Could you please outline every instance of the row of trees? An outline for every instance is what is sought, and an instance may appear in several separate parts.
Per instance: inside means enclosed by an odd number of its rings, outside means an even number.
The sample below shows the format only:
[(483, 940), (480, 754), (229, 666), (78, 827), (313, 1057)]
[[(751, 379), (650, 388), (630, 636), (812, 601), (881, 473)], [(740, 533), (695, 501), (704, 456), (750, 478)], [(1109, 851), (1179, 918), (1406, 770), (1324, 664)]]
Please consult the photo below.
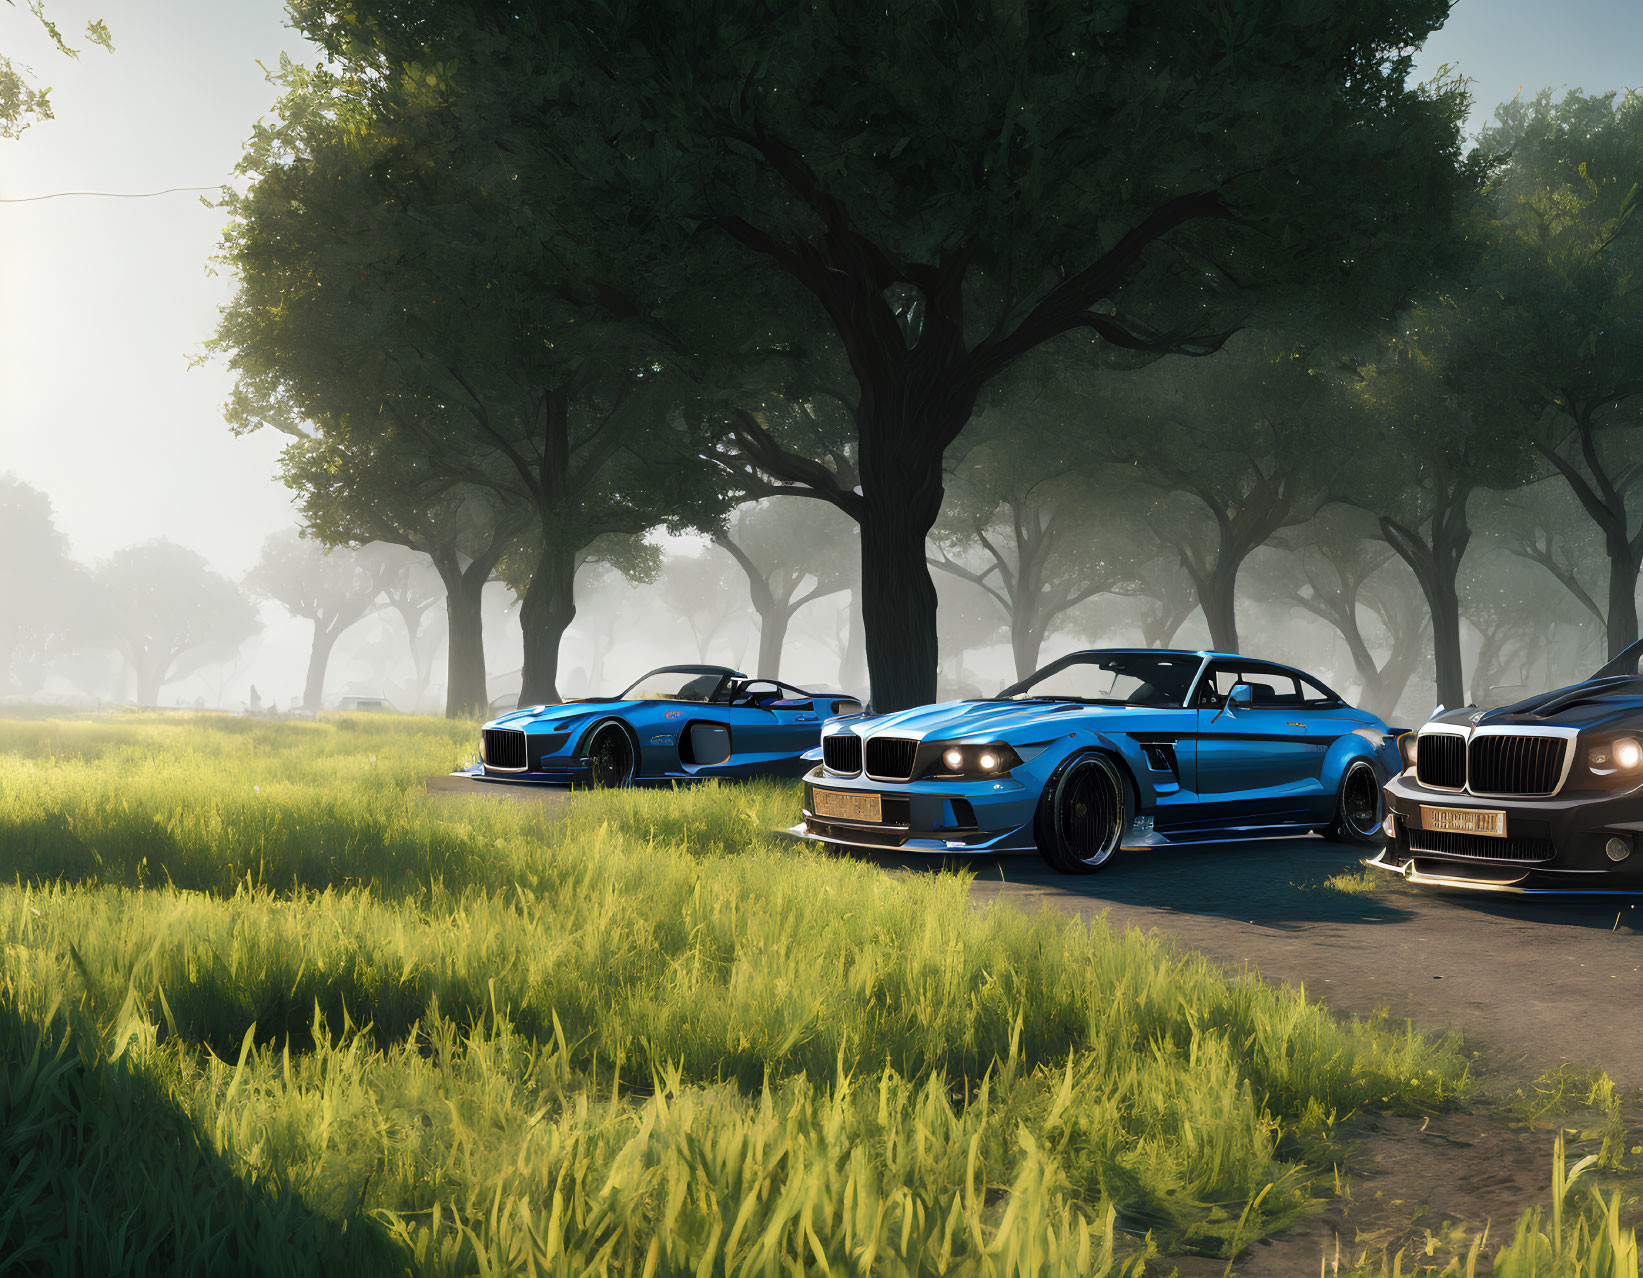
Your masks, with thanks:
[(1007, 611), (1017, 667), (1030, 665), (1057, 615), (1156, 580), (1148, 639), (1163, 640), (1198, 607), (1217, 647), (1237, 648), (1239, 575), (1255, 551), (1334, 508), (1294, 597), (1340, 629), (1366, 681), (1383, 675), (1363, 636), (1363, 588), (1390, 554), (1408, 566), (1424, 598), (1440, 700), (1463, 699), (1459, 585), (1477, 495), (1552, 478), (1567, 485), (1602, 541), (1609, 581), (1594, 592), (1562, 524), (1524, 548), (1601, 618), (1611, 650), (1635, 639), (1643, 522), (1632, 510), (1637, 351), (1635, 192), (1643, 172), (1637, 99), (1580, 95), (1513, 103), (1463, 156), (1464, 88), (1456, 77), (1410, 85), (1411, 54), (1447, 13), (1442, 0), (1371, 0), (1264, 23), (1255, 3), (1118, 4), (1097, 21), (1081, 1), (886, 10), (837, 0), (767, 23), (759, 6), (637, 2), (536, 11), (509, 4), (299, 0), (293, 21), (327, 56), (320, 70), (283, 65), (284, 98), (252, 137), (222, 256), (241, 282), (214, 344), (237, 375), (232, 424), (287, 432), (286, 472), (311, 530), (330, 544), (397, 543), (432, 557), (449, 597), (448, 711), (469, 714), (485, 699), (477, 592), (496, 575), (520, 592), (526, 701), (553, 701), (578, 568), (596, 561), (643, 578), (658, 569), (649, 530), (701, 531), (736, 556), (749, 520), (778, 521), (808, 543), (806, 506), (843, 516), (833, 565), (819, 572), (739, 554), (772, 653), (805, 594), (854, 582), (873, 697), (886, 710), (932, 698), (940, 651), (932, 570), (967, 580)]
[(389, 609), (403, 624), (418, 695), (427, 686), (438, 638), (428, 625), (444, 596), (427, 558), (388, 544), (330, 550), (292, 531), (271, 536), (242, 584), (217, 573), (198, 553), (161, 539), (125, 548), (89, 568), (72, 559), (44, 493), (12, 477), (0, 475), (0, 542), (9, 548), (0, 567), (0, 696), (40, 693), (52, 671), (67, 673), (74, 682), (108, 691), (95, 657), (114, 653), (123, 664), (114, 695), (133, 683), (138, 704), (158, 705), (163, 688), (209, 667), (228, 665), (262, 627), (256, 602), (269, 599), (313, 627), (302, 707), (322, 709), (328, 663), (338, 638), (366, 617)]
[(1460, 86), (1408, 86), (1410, 54), (1446, 13), (1441, 1), (1380, 0), (1268, 24), (1249, 4), (1123, 5), (1096, 22), (1080, 0), (1059, 0), (1024, 11), (983, 4), (935, 9), (823, 4), (769, 23), (759, 6), (634, 3), (536, 12), (511, 5), (295, 4), (294, 23), (327, 54), (319, 71), (287, 66), (280, 110), (254, 134), (223, 255), (242, 281), (217, 340), (238, 376), (233, 422), (292, 434), (288, 470), (313, 528), (335, 542), (378, 537), (431, 549), (459, 511), (469, 540), (457, 561), (480, 564), (493, 546), (524, 594), (525, 698), (551, 700), (578, 560), (658, 526), (714, 532), (748, 499), (801, 497), (833, 505), (855, 525), (866, 650), (876, 702), (888, 709), (934, 696), (938, 633), (926, 542), (943, 508), (947, 455), (978, 412), (1000, 408), (1052, 363), (1121, 377), (1149, 359), (1210, 354), (1254, 319), (1381, 318), (1453, 248), (1454, 213), (1479, 176), (1459, 155)]

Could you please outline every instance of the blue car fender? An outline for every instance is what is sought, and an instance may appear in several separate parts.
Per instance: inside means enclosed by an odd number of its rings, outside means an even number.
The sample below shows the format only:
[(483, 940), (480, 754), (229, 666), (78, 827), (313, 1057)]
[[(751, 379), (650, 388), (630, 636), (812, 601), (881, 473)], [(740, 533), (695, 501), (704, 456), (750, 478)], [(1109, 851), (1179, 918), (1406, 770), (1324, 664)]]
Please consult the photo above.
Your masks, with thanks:
[(1385, 741), (1389, 741), (1393, 759), (1397, 756), (1395, 739), (1388, 739), (1385, 733), (1368, 727), (1362, 727), (1344, 733), (1333, 741), (1326, 752), (1322, 772), (1323, 781), (1331, 787), (1338, 787), (1349, 765), (1356, 759), (1365, 759), (1373, 765), (1382, 784), (1398, 769), (1387, 758)]
[(1048, 765), (1034, 769), (1041, 772), (1045, 784), (1067, 758), (1092, 749), (1099, 750), (1112, 758), (1129, 789), (1133, 816), (1151, 812), (1155, 804), (1155, 793), (1151, 785), (1139, 779), (1147, 774), (1139, 745), (1131, 739), (1083, 729), (1068, 734), (1044, 746), (1043, 756), (1048, 759)]

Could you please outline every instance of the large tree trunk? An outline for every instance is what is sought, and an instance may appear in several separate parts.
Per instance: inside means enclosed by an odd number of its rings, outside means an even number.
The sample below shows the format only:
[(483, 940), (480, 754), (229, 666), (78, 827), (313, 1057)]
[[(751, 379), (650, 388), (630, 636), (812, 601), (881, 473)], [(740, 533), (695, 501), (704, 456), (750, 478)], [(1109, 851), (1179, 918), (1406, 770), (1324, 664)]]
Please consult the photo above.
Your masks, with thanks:
[(1384, 539), (1414, 572), (1427, 601), (1433, 628), (1432, 636), (1438, 703), (1451, 710), (1465, 703), (1465, 685), (1460, 642), (1460, 619), (1457, 584), (1459, 568), (1471, 535), (1467, 517), (1470, 488), (1452, 492), (1430, 515), (1430, 533), (1425, 538), (1414, 528), (1383, 515), (1378, 519)]
[(758, 656), (755, 671), (760, 678), (778, 679), (780, 675), (780, 665), (791, 614), (778, 605), (769, 610), (760, 612), (760, 627)]
[(137, 705), (150, 707), (158, 705), (160, 692), (165, 680), (161, 660), (146, 656), (144, 660), (131, 663), (136, 680), (137, 698)]
[(1011, 642), (1017, 682), (1024, 680), (1039, 668), (1044, 629), (1038, 622), (1034, 605), (1036, 601), (1024, 599), (1018, 595), (1011, 617)]
[(1640, 566), (1623, 533), (1608, 537), (1609, 571), (1607, 613), (1607, 632), (1608, 656), (1613, 659), (1638, 639), (1639, 624), (1636, 594)]
[(1229, 560), (1224, 551), (1218, 557), (1215, 568), (1199, 581), (1199, 602), (1210, 632), (1212, 649), (1223, 652), (1236, 653), (1240, 651), (1236, 617), (1236, 581), (1239, 563)]
[(318, 713), (323, 707), (323, 693), (329, 658), (340, 631), (331, 631), (319, 619), (313, 621), (313, 636), (305, 683), (303, 706), (305, 710)]
[(524, 649), (522, 677), (521, 704), (533, 705), (557, 703), (562, 700), (557, 687), (561, 641), (565, 631), (575, 618), (574, 581), (577, 563), (577, 549), (556, 540), (544, 545), (521, 604), (520, 615)]
[(863, 499), (860, 523), (862, 554), (862, 606), (873, 707), (881, 713), (932, 703), (935, 699), (939, 654), (937, 628), (937, 595), (926, 558), (926, 537), (939, 512), (943, 494), (938, 455), (921, 466), (898, 463), (870, 465), (865, 454), (862, 473)]
[(1438, 580), (1427, 596), (1432, 613), (1434, 655), (1438, 699), (1445, 707), (1454, 708), (1465, 703), (1463, 666), (1460, 637), (1460, 616), (1455, 578), (1451, 576), (1446, 580)]
[(419, 710), (430, 679), (435, 645), (425, 633), (424, 610), (395, 605), (406, 629), (408, 645), (414, 668), (415, 707)]
[(463, 569), (454, 551), (442, 551), (432, 556), (446, 590), (447, 632), (447, 683), (446, 718), (469, 719), (483, 716), (489, 705), (483, 638), (482, 605), (483, 590), (489, 578), (491, 565), (474, 561)]

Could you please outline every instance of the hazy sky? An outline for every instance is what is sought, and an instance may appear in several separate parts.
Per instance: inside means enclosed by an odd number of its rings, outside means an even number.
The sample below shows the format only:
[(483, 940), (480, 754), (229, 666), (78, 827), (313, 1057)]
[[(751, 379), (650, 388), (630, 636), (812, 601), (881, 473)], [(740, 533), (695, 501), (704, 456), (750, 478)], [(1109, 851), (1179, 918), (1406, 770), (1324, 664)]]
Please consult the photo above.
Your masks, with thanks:
[[(237, 576), (249, 565), (264, 535), (292, 520), (286, 491), (272, 478), (278, 437), (232, 438), (220, 420), (228, 382), (220, 367), (188, 368), (227, 293), (229, 280), (206, 274), (223, 219), (189, 194), (145, 200), (69, 199), (0, 204), (0, 465), (48, 492), (78, 556), (90, 561), (132, 542), (163, 535), (201, 551), (221, 569)], [(282, 50), (304, 57), (275, 0), (53, 0), (51, 11), (65, 31), (80, 30), (88, 16), (107, 18), (118, 53), (87, 49), (76, 63), (53, 54), (33, 29), (22, 6), (0, 5), (0, 47), (51, 83), (57, 118), (0, 147), (0, 200), (66, 190), (147, 191), (169, 186), (217, 184), (228, 177), (250, 125), (274, 98), (257, 62), (274, 65)], [(1604, 89), (1643, 82), (1643, 0), (1462, 0), (1420, 61), (1423, 76), (1447, 60), (1476, 79), (1480, 121), (1497, 100), (1549, 84)]]

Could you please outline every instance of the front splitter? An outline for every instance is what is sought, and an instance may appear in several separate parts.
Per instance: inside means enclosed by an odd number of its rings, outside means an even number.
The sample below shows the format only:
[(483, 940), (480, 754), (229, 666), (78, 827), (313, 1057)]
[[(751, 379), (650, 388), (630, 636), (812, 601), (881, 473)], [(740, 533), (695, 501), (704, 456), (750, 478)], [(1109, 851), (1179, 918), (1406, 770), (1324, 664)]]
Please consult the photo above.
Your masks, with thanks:
[(1548, 896), (1643, 896), (1643, 888), (1622, 888), (1585, 887), (1573, 888), (1523, 886), (1532, 876), (1532, 870), (1511, 881), (1490, 882), (1458, 877), (1431, 874), (1416, 869), (1413, 860), (1401, 865), (1386, 861), (1386, 849), (1374, 857), (1361, 859), (1361, 865), (1396, 875), (1405, 882), (1413, 885), (1446, 889), (1502, 894)]

